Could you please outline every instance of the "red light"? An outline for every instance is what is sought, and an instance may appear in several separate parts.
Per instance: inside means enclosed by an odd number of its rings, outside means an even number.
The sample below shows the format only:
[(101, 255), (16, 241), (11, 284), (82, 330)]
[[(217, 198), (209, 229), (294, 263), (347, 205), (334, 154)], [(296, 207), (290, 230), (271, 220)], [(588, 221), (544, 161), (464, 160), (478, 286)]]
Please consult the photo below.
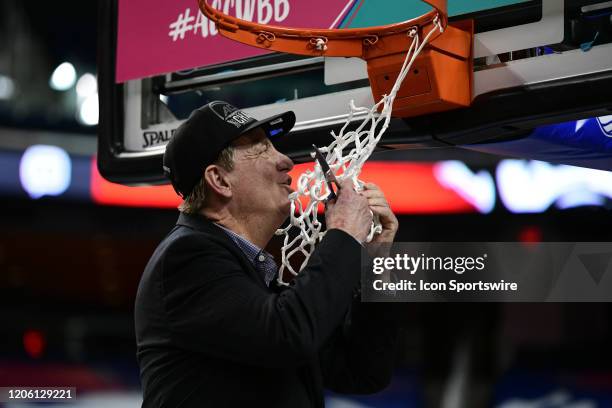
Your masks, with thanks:
[[(397, 214), (426, 214), (449, 213), (468, 213), (475, 212), (475, 207), (453, 191), (441, 185), (436, 179), (434, 173), (435, 163), (383, 162), (377, 161), (372, 161), (365, 164), (360, 175), (361, 180), (377, 184), (384, 193), (393, 211)], [(293, 179), (292, 187), (296, 189), (298, 176), (307, 169), (314, 165), (311, 163), (297, 164), (290, 173)], [(318, 209), (322, 211), (322, 206)]]
[(98, 204), (137, 207), (176, 208), (182, 201), (174, 191), (171, 185), (153, 186), (146, 186), (132, 187), (109, 182), (100, 175), (95, 158), (93, 158), (91, 166), (91, 193), (93, 201)]
[(542, 241), (542, 232), (540, 228), (535, 226), (526, 226), (520, 230), (518, 238), (520, 242), (525, 243), (538, 243)]
[(37, 358), (41, 357), (46, 346), (46, 342), (44, 336), (40, 331), (36, 330), (26, 330), (23, 335), (23, 342), (24, 348), (26, 352), (29, 356), (33, 358)]
[[(474, 205), (465, 200), (455, 191), (441, 185), (434, 175), (435, 163), (383, 162), (372, 161), (365, 164), (359, 179), (377, 184), (385, 194), (393, 210), (397, 214), (471, 213), (476, 211)], [(91, 193), (93, 201), (97, 204), (144, 207), (177, 208), (181, 201), (170, 185), (130, 187), (109, 182), (100, 175), (94, 157), (91, 166)], [(292, 187), (296, 188), (298, 176), (305, 170), (313, 167), (313, 162), (296, 165), (290, 173), (293, 179)], [(318, 209), (322, 212), (323, 206)]]

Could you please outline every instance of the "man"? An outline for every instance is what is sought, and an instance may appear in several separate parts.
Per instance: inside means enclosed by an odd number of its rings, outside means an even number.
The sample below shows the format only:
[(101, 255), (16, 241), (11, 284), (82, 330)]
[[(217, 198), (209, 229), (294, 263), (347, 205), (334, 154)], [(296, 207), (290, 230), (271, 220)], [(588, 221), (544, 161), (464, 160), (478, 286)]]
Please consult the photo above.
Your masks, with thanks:
[(259, 122), (225, 102), (216, 101), (194, 111), (168, 144), (164, 158), (164, 169), (175, 189), (184, 199), (177, 225), (161, 243), (152, 256), (141, 279), (135, 305), (137, 352), (144, 395), (143, 407), (323, 407), (323, 387), (342, 393), (372, 393), (383, 389), (388, 383), (392, 372), (396, 329), (373, 304), (361, 304), (356, 295), (360, 278), (360, 245), (366, 239), (373, 213), (379, 214), (384, 232), (376, 238), (379, 242), (391, 242), (397, 230), (397, 221), (381, 192), (370, 183), (360, 195), (353, 190), (351, 183), (343, 183), (336, 201), (328, 203), (325, 214), (327, 233), (304, 268), (288, 288), (275, 285), (276, 263), (263, 249), (276, 231), (289, 215), (292, 161), (274, 148), (268, 136), (284, 137), (294, 125), (295, 115), (290, 111)]

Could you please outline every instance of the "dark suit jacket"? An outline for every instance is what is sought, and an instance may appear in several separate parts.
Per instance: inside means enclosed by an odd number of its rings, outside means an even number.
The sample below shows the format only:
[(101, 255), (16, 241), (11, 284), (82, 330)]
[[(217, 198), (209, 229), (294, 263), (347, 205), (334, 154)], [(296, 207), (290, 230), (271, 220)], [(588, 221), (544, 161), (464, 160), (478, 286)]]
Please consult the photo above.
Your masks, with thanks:
[(392, 371), (397, 329), (386, 321), (374, 304), (360, 304), (354, 293), (360, 282), (360, 246), (348, 233), (330, 229), (291, 288), (282, 290), (268, 288), (249, 260), (227, 235), (204, 217), (181, 214), (176, 226), (160, 244), (150, 259), (139, 284), (135, 307), (137, 351), (144, 395), (143, 407), (241, 407), (254, 406), (299, 408), (323, 406), (323, 387), (343, 393), (373, 393), (388, 385)]

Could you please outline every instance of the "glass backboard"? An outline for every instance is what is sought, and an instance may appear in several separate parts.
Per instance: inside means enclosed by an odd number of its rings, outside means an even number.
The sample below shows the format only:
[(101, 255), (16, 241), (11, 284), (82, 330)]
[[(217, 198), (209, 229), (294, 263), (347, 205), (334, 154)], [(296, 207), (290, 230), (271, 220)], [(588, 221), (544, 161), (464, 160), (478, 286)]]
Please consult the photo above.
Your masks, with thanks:
[[(296, 130), (275, 144), (296, 161), (307, 159), (311, 144), (327, 145), (332, 138), (328, 133), (346, 120), (349, 100), (366, 107), (373, 103), (364, 62), (353, 58), (307, 58), (263, 51), (224, 39), (199, 11), (195, 0), (101, 0), (99, 39), (100, 136), (98, 166), (108, 180), (129, 184), (165, 182), (161, 170), (161, 159), (165, 145), (176, 129), (192, 110), (212, 100), (225, 100), (245, 109), (256, 118), (287, 110), (295, 111), (297, 118)], [(580, 0), (449, 0), (448, 5), (451, 22), (471, 17), (475, 23), (474, 56), (474, 101), (470, 108), (406, 119), (395, 119), (378, 147), (382, 150), (467, 146), (521, 139), (541, 125), (608, 115), (612, 112), (612, 43), (610, 24), (611, 2)], [(391, 0), (210, 0), (214, 6), (234, 15), (253, 20), (292, 27), (343, 28), (385, 24), (416, 16), (428, 10), (421, 1)]]

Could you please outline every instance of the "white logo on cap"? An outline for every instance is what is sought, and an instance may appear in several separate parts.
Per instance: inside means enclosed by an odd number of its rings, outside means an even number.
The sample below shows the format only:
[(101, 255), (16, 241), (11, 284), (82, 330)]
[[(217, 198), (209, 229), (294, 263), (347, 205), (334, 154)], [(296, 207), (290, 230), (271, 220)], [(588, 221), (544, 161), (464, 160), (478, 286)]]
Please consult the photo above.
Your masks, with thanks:
[(243, 112), (239, 110), (235, 107), (225, 102), (219, 101), (211, 102), (210, 105), (211, 110), (221, 119), (239, 128), (256, 120)]
[(224, 105), (223, 108), (223, 113), (225, 118), (227, 118), (229, 115), (237, 110), (235, 107), (228, 105)]

